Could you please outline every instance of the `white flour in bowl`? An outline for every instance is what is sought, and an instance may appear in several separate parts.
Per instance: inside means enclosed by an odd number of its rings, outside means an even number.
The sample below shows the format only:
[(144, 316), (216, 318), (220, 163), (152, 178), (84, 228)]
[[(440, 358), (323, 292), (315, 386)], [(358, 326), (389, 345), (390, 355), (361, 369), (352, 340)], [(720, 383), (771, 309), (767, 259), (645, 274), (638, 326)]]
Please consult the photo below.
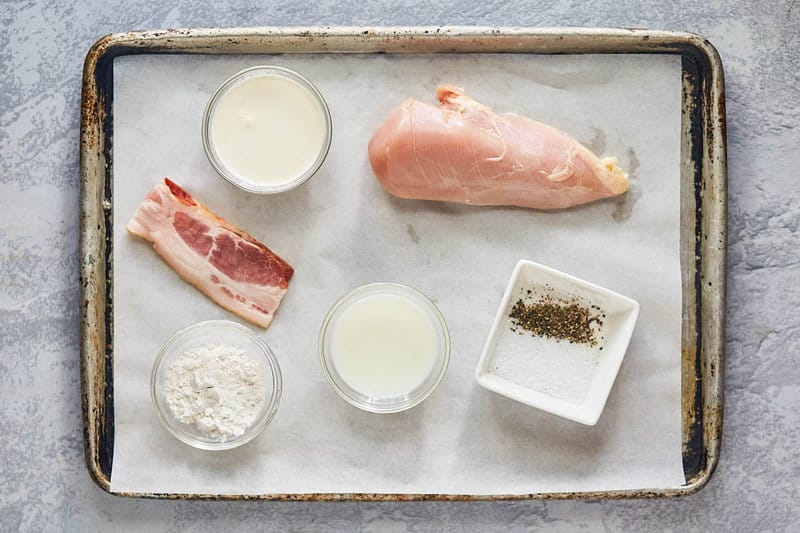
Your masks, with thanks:
[(177, 420), (196, 429), (207, 437), (222, 442), (241, 436), (256, 419), (265, 399), (263, 372), (259, 362), (250, 358), (239, 347), (219, 345), (205, 345), (182, 353), (167, 369), (165, 377), (165, 397), (171, 411)]

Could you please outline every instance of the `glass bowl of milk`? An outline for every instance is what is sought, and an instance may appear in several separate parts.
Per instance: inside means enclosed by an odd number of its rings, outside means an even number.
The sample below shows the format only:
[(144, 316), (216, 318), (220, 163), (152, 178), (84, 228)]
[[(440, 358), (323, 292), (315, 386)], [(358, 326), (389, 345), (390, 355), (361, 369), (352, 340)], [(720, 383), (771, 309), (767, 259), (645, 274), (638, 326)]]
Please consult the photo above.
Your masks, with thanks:
[(332, 134), (332, 119), (325, 99), (312, 83), (295, 71), (276, 66), (255, 66), (240, 71), (224, 82), (212, 96), (205, 110), (202, 131), (203, 146), (209, 161), (218, 174), (234, 185), (249, 192), (264, 194), (280, 193), (298, 187), (316, 173), (324, 162), (330, 147)]
[(363, 410), (376, 413), (395, 413), (412, 408), (430, 396), (444, 377), (449, 363), (450, 349), (450, 337), (444, 318), (433, 302), (420, 292), (408, 286), (392, 283), (373, 283), (353, 289), (334, 304), (324, 320), (319, 337), (319, 356), (324, 375), (338, 395), (351, 404)]

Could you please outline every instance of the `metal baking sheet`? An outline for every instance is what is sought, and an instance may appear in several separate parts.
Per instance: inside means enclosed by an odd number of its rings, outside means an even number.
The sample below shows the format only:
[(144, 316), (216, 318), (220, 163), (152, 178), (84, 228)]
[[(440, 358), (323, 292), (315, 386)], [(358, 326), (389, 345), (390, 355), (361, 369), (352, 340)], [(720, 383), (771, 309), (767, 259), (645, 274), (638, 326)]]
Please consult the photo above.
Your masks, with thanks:
[[(90, 51), (85, 65), (81, 136), (81, 194), (83, 314), (82, 373), (87, 463), (94, 480), (108, 491), (113, 461), (113, 396), (112, 207), (112, 73), (114, 57), (125, 54), (150, 53), (329, 53), (333, 52), (438, 53), (668, 53), (681, 55), (683, 68), (682, 195), (681, 260), (683, 284), (682, 386), (684, 469), (687, 481), (684, 485), (653, 490), (506, 495), (502, 498), (578, 498), (668, 496), (694, 492), (706, 483), (718, 459), (722, 414), (722, 373), (724, 325), (725, 134), (722, 69), (716, 51), (697, 35), (623, 30), (533, 30), (521, 28), (403, 28), (372, 29), (356, 28), (269, 28), (237, 30), (189, 30), (119, 34), (101, 39)], [(265, 494), (246, 498), (283, 499), (454, 499), (497, 498), (493, 496), (400, 494)], [(219, 495), (140, 494), (121, 493), (130, 496), (215, 498)]]

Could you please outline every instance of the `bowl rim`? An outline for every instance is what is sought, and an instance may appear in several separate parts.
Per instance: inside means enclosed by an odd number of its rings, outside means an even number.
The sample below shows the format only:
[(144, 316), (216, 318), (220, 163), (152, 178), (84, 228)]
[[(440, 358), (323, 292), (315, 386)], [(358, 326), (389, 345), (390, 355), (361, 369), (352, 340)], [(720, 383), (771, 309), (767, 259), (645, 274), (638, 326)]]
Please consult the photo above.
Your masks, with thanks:
[[(323, 321), (318, 338), (318, 356), (324, 376), (337, 395), (352, 405), (364, 411), (380, 414), (390, 414), (406, 411), (418, 405), (431, 396), (443, 380), (449, 366), (451, 351), (451, 342), (449, 329), (443, 315), (434, 302), (422, 292), (408, 285), (392, 282), (372, 282), (353, 288), (337, 299), (328, 311)], [(353, 397), (341, 388), (329, 367), (326, 355), (327, 351), (325, 346), (330, 324), (347, 303), (355, 298), (359, 299), (386, 289), (391, 289), (416, 296), (431, 312), (434, 317), (434, 327), (438, 327), (442, 340), (441, 354), (442, 358), (441, 364), (435, 368), (435, 378), (430, 384), (414, 398), (401, 403), (382, 406), (369, 403)]]
[[(269, 344), (260, 338), (248, 328), (236, 322), (225, 320), (207, 320), (192, 324), (181, 329), (175, 333), (162, 344), (151, 369), (150, 378), (150, 390), (151, 400), (161, 422), (172, 436), (185, 444), (197, 449), (211, 451), (222, 451), (236, 448), (249, 442), (261, 434), (271, 423), (277, 413), (282, 395), (283, 382), (281, 370), (277, 358)], [(259, 347), (259, 352), (267, 364), (267, 369), (272, 378), (272, 393), (265, 401), (262, 413), (257, 422), (248, 428), (242, 436), (225, 441), (206, 441), (194, 438), (179, 432), (170, 423), (162, 409), (157, 398), (158, 390), (158, 374), (169, 350), (178, 340), (208, 327), (222, 327), (237, 331), (250, 339)], [(176, 424), (182, 423), (175, 420)]]
[[(286, 192), (298, 187), (307, 181), (320, 170), (330, 151), (333, 133), (332, 116), (326, 99), (315, 85), (308, 79), (299, 73), (289, 68), (273, 65), (255, 65), (238, 71), (220, 84), (209, 99), (205, 107), (201, 124), (202, 143), (205, 154), (209, 162), (219, 176), (238, 188), (251, 193), (268, 195)], [(210, 132), (212, 114), (219, 100), (228, 90), (241, 81), (256, 74), (261, 71), (263, 76), (277, 76), (287, 78), (297, 83), (313, 97), (321, 107), (325, 124), (325, 136), (319, 153), (313, 164), (302, 174), (295, 178), (275, 186), (256, 186), (227, 168), (214, 150)]]

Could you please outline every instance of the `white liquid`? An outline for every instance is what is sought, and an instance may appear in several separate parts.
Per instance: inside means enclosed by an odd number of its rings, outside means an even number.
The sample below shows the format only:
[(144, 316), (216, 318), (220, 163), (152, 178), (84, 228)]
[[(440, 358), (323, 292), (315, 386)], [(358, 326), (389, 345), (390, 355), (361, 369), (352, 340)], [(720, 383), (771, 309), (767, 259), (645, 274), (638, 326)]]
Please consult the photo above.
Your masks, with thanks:
[(258, 186), (277, 185), (291, 181), (301, 176), (314, 164), (325, 142), (327, 128), (323, 110), (320, 104), (312, 94), (296, 82), (282, 77), (265, 75), (247, 78), (231, 87), (220, 96), (213, 111), (210, 127), (210, 140), (218, 157), (226, 168), (242, 180)]
[(433, 370), (437, 351), (437, 338), (433, 324), (423, 309), (405, 297), (391, 294), (378, 294), (366, 296), (352, 303), (344, 310), (334, 326), (331, 345), (333, 365), (343, 380), (357, 392), (372, 398), (391, 398), (410, 393), (422, 384)]

